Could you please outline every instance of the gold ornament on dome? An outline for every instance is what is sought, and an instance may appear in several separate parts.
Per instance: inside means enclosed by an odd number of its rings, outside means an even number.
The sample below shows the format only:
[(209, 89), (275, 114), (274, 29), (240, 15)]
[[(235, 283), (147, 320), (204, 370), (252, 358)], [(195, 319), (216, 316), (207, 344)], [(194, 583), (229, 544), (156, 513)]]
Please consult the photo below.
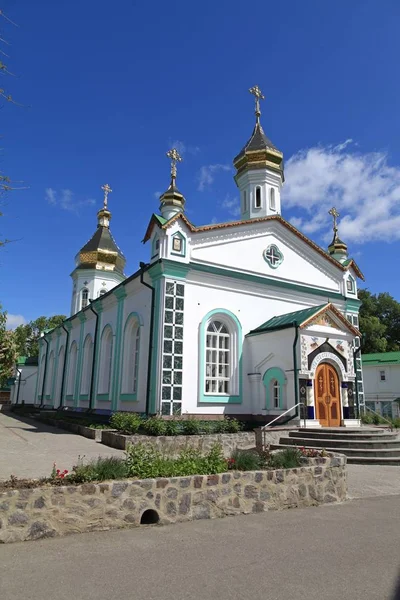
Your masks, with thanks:
[(257, 84), (251, 88), (250, 87), (249, 91), (255, 98), (255, 111), (256, 119), (257, 123), (259, 123), (259, 119), (261, 115), (260, 106), (260, 100), (264, 100), (265, 98)]
[(101, 188), (104, 192), (104, 196), (103, 205), (104, 209), (107, 209), (108, 199), (108, 194), (112, 192), (113, 191), (109, 185), (110, 184), (104, 184)]
[(166, 154), (167, 157), (171, 159), (171, 177), (174, 184), (177, 174), (177, 162), (182, 162), (182, 158), (176, 148), (171, 148)]

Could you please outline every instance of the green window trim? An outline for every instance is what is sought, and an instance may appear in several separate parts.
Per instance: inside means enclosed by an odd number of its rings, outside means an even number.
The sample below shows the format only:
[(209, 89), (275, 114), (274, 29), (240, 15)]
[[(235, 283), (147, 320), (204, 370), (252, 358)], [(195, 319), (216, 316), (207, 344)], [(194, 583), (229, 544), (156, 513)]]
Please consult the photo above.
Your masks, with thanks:
[[(185, 257), (186, 255), (186, 239), (184, 235), (180, 232), (177, 232), (171, 236), (171, 249), (170, 254)], [(174, 241), (177, 237), (181, 242), (181, 250), (175, 250), (174, 247)]]
[(102, 402), (110, 402), (110, 397), (109, 393), (106, 393), (102, 394), (97, 394), (96, 399), (97, 401)]
[(79, 400), (82, 401), (88, 401), (89, 399), (89, 394), (80, 394), (79, 396)]
[[(126, 318), (121, 342), (122, 344), (122, 361), (120, 361), (120, 374), (119, 381), (117, 385), (117, 391), (116, 396), (122, 401), (137, 401), (137, 395), (139, 386), (140, 374), (140, 367), (141, 341), (142, 335), (141, 328), (143, 325), (143, 319), (136, 311), (132, 311)], [(139, 334), (139, 346), (137, 359), (137, 363), (135, 364), (136, 378), (136, 392), (121, 392), (121, 391), (125, 376), (124, 368), (125, 352), (127, 330), (133, 322), (137, 323)]]
[[(263, 376), (263, 382), (265, 389), (266, 404), (265, 405), (267, 410), (283, 410), (283, 394), (287, 380), (284, 372), (280, 368), (276, 367), (272, 367), (266, 371)], [(272, 381), (276, 381), (279, 383), (280, 387), (279, 408), (273, 406), (273, 399), (271, 393), (271, 385)]]
[[(199, 364), (199, 404), (242, 404), (242, 399), (243, 378), (242, 375), (242, 350), (243, 342), (242, 327), (240, 322), (236, 316), (228, 310), (220, 308), (209, 311), (202, 320), (200, 325)], [(233, 323), (236, 328), (236, 344), (238, 376), (238, 394), (219, 395), (207, 394), (205, 391), (205, 365), (206, 343), (206, 329), (212, 318), (218, 315), (225, 315), (230, 320), (229, 327)]]

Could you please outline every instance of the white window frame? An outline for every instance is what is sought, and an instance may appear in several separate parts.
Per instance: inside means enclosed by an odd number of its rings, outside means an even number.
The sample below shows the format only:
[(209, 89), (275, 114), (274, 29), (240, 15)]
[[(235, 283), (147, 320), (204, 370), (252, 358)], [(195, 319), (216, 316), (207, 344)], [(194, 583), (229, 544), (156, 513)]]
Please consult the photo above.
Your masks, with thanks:
[(380, 370), (379, 373), (379, 378), (381, 382), (385, 382), (386, 380), (386, 371), (384, 370)]
[(276, 197), (275, 190), (272, 186), (270, 189), (270, 203), (269, 201), (270, 210), (276, 211)]
[(77, 371), (77, 365), (78, 351), (77, 342), (73, 341), (70, 348), (69, 353), (68, 379), (67, 392), (67, 396), (73, 396), (74, 394), (75, 383)]
[(282, 394), (281, 385), (277, 379), (272, 379), (271, 382), (271, 388), (272, 408), (275, 410), (279, 410), (281, 407)]
[(86, 337), (83, 348), (82, 376), (80, 394), (89, 394), (90, 382), (92, 370), (93, 354), (93, 343), (92, 338), (89, 333)]
[[(218, 396), (222, 397), (237, 396), (239, 393), (239, 358), (238, 347), (239, 343), (237, 325), (229, 316), (224, 313), (220, 314), (216, 313), (204, 324), (204, 358), (203, 391), (205, 399), (208, 396), (213, 397)], [(207, 341), (207, 337), (210, 333), (208, 330), (211, 324), (217, 321), (221, 323), (227, 328), (229, 339), (229, 346), (228, 353), (229, 361), (228, 366), (229, 374), (229, 378), (219, 377), (210, 377), (208, 367), (215, 363), (207, 361), (207, 350), (216, 351), (219, 353), (220, 350), (226, 352), (227, 350), (220, 348), (213, 348), (208, 346)], [(207, 391), (207, 381), (228, 381), (227, 392), (212, 391), (212, 390)], [(215, 364), (218, 370), (219, 363), (218, 358)], [(219, 343), (218, 337), (216, 342)]]
[(89, 302), (89, 291), (86, 287), (82, 289), (81, 294), (81, 309), (82, 309), (88, 306)]
[(103, 331), (101, 342), (100, 362), (98, 388), (98, 394), (109, 394), (111, 385), (112, 373), (113, 343), (113, 334), (111, 326), (107, 325)]
[(137, 394), (138, 378), (138, 370), (140, 351), (140, 324), (136, 317), (131, 317), (128, 325), (125, 330), (124, 341), (123, 373), (121, 391), (122, 394)]
[[(262, 206), (262, 191), (261, 186), (257, 185), (255, 188), (254, 193), (254, 208), (256, 209), (260, 209)], [(258, 196), (257, 192), (259, 191), (259, 203), (257, 195)]]

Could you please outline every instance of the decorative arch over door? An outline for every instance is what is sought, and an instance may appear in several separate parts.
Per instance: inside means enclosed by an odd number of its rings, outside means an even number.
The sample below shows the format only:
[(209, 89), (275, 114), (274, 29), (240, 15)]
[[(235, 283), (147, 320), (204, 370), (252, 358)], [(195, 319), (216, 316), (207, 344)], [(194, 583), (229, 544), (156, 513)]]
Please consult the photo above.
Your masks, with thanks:
[(316, 416), (322, 427), (339, 427), (341, 424), (341, 411), (340, 392), (339, 377), (334, 367), (328, 363), (321, 363), (316, 370), (315, 381), (315, 400)]

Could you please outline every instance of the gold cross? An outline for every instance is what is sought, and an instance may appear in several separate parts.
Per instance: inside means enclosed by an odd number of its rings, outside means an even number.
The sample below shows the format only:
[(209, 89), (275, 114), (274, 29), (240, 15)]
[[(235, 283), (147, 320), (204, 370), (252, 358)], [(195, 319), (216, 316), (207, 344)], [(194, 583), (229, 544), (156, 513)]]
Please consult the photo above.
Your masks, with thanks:
[(261, 114), (260, 107), (260, 100), (264, 100), (266, 98), (265, 97), (262, 93), (258, 85), (256, 85), (249, 89), (249, 91), (255, 98), (255, 112), (257, 123), (259, 123), (259, 118)]
[(176, 166), (177, 162), (182, 162), (182, 158), (178, 152), (176, 148), (173, 148), (167, 152), (166, 156), (171, 159), (171, 173), (172, 183), (175, 183), (175, 181), (177, 174), (177, 170)]
[(108, 194), (112, 192), (112, 190), (111, 188), (107, 183), (100, 188), (104, 191), (104, 208), (107, 209), (108, 195)]
[(333, 217), (333, 231), (336, 233), (338, 231), (337, 224), (337, 219), (340, 215), (334, 206), (333, 208), (329, 210), (329, 214)]

